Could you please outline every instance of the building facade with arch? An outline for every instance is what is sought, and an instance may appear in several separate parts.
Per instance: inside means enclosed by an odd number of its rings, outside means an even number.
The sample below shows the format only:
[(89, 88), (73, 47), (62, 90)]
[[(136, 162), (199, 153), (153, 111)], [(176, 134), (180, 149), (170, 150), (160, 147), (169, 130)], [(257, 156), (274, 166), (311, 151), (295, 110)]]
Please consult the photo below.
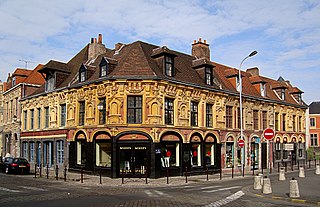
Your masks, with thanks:
[[(211, 61), (209, 45), (201, 40), (193, 42), (191, 55), (171, 50), (165, 46), (161, 47), (139, 41), (128, 44), (117, 43), (114, 49), (107, 49), (102, 42), (102, 36), (98, 35), (98, 42), (95, 38), (68, 62), (64, 63), (51, 60), (38, 71), (46, 78), (46, 83), (35, 93), (21, 100), (22, 112), (22, 129), (21, 136), (22, 148), (21, 155), (36, 164), (53, 168), (55, 164), (76, 171), (81, 169), (95, 173), (102, 172), (111, 177), (120, 177), (122, 173), (133, 175), (146, 175), (153, 178), (164, 176), (168, 168), (170, 175), (182, 175), (186, 170), (201, 174), (207, 169), (228, 171), (233, 167), (240, 171), (239, 165), (243, 165), (245, 170), (249, 171), (253, 168), (261, 169), (276, 162), (286, 162), (285, 154), (291, 146), (285, 144), (305, 142), (305, 123), (304, 116), (306, 107), (301, 98), (301, 91), (282, 78), (274, 80), (259, 75), (259, 68), (252, 68), (241, 72), (243, 83), (243, 122), (245, 146), (242, 151), (237, 144), (240, 138), (239, 95), (237, 74), (238, 70)], [(277, 135), (267, 149), (267, 143), (262, 134), (265, 128), (274, 128)], [(31, 110), (39, 111), (39, 120), (30, 119)], [(33, 121), (41, 122), (40, 129), (29, 128)], [(279, 146), (275, 143), (280, 142), (280, 160), (273, 159)], [(295, 159), (304, 159), (304, 153)]]

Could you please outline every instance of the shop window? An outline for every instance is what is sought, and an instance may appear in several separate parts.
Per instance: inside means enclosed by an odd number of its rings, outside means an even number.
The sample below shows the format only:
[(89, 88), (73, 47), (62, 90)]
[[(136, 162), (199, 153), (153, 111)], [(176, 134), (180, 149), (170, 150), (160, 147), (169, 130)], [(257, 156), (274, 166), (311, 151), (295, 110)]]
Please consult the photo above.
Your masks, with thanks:
[(84, 141), (77, 141), (77, 164), (80, 165), (84, 165), (86, 162), (86, 158), (85, 143)]
[(35, 143), (33, 142), (31, 142), (29, 143), (30, 147), (30, 159), (29, 160), (30, 162), (34, 162), (35, 148)]
[(214, 143), (205, 143), (205, 162), (206, 166), (211, 166), (215, 165), (215, 147)]
[(259, 144), (257, 139), (254, 139), (253, 143), (252, 141), (251, 144), (251, 161), (252, 169), (255, 168), (253, 169), (258, 169), (259, 167)]
[[(285, 150), (283, 146), (283, 159), (288, 159), (288, 151), (286, 149)], [(283, 145), (286, 145), (287, 143), (287, 142), (285, 139)]]
[(191, 163), (192, 167), (202, 166), (201, 165), (201, 144), (199, 143), (193, 143), (191, 146)]
[(59, 164), (63, 164), (64, 160), (64, 142), (65, 141), (61, 140), (56, 142), (57, 158), (57, 163)]
[(281, 160), (281, 145), (280, 141), (277, 141), (275, 144), (275, 159), (277, 160)]
[(161, 164), (162, 162), (162, 167), (178, 167), (179, 165), (179, 150), (180, 146), (179, 143), (163, 143), (161, 149), (162, 155)]
[(234, 164), (234, 142), (226, 142), (226, 166), (227, 168), (231, 168)]
[(311, 146), (314, 147), (318, 146), (318, 136), (317, 135), (319, 134), (310, 134), (310, 136)]
[(97, 142), (96, 145), (96, 166), (111, 167), (111, 155), (112, 153), (111, 142)]

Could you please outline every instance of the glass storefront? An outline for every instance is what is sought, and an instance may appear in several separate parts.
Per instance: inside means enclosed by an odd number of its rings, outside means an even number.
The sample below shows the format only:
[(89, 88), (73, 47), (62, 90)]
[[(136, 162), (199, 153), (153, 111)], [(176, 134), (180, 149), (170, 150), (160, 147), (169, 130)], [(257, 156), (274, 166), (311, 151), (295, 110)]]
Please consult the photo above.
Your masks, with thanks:
[(119, 167), (119, 171), (121, 175), (121, 173), (132, 174), (145, 174), (147, 169), (148, 163), (148, 159), (147, 159), (149, 155), (148, 151), (149, 149), (149, 145), (147, 144), (139, 144), (135, 143), (137, 144), (119, 144), (118, 149), (119, 159), (118, 157)]

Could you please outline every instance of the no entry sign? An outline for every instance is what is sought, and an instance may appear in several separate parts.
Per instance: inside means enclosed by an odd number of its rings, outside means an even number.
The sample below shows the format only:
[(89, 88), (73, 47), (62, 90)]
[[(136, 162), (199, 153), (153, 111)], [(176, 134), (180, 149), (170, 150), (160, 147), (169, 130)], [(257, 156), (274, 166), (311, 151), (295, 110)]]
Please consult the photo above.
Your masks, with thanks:
[(244, 147), (245, 143), (244, 140), (239, 140), (238, 143), (238, 145), (240, 148)]
[(264, 130), (263, 135), (267, 140), (272, 140), (270, 139), (274, 138), (275, 134), (274, 130), (270, 128), (268, 128)]

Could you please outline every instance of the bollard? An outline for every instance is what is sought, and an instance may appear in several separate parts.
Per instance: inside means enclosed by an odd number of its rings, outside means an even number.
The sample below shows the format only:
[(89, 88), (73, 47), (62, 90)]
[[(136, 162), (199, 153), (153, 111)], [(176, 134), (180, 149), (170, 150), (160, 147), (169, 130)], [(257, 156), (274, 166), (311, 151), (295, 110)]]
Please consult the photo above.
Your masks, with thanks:
[(124, 184), (124, 169), (122, 167), (122, 184)]
[(232, 178), (234, 178), (234, 165), (232, 165)]
[(259, 190), (262, 189), (261, 181), (261, 177), (258, 173), (254, 178), (254, 188), (255, 190)]
[(260, 185), (263, 186), (263, 178), (264, 178), (263, 174), (259, 173), (258, 175), (260, 176)]
[(279, 177), (279, 181), (283, 181), (286, 180), (285, 175), (285, 170), (282, 166), (280, 169)]
[(294, 179), (296, 178), (292, 178), (292, 180), (290, 180), (289, 189), (290, 187), (290, 198), (298, 198), (300, 197), (299, 188), (297, 180)]
[(279, 174), (280, 163), (278, 161), (278, 172)]
[(320, 165), (318, 163), (316, 166), (316, 170), (315, 174), (318, 175), (320, 175)]
[(67, 167), (65, 165), (64, 172), (64, 181), (66, 182), (67, 171)]
[(83, 183), (83, 167), (81, 167), (81, 183)]
[(58, 165), (56, 165), (56, 180), (58, 180), (58, 169), (59, 171)]
[(186, 181), (184, 182), (188, 183), (187, 174), (187, 166), (185, 169), (185, 175)]
[(262, 191), (263, 194), (271, 194), (272, 192), (271, 184), (270, 179), (269, 177), (268, 179), (266, 175), (263, 180), (263, 184)]
[(207, 181), (209, 180), (208, 166), (206, 169)]
[(167, 182), (167, 184), (169, 184), (169, 171), (167, 166), (166, 170)]
[(100, 165), (100, 174), (99, 172), (100, 176), (100, 183), (98, 184), (102, 184), (102, 167)]
[(145, 173), (145, 177), (146, 181), (145, 179), (147, 185), (148, 183), (148, 179), (147, 181), (148, 177), (147, 169), (146, 167), (144, 171)]
[(39, 176), (42, 177), (42, 164), (40, 164), (39, 169)]
[(46, 174), (48, 180), (49, 177), (49, 168), (47, 164), (46, 169)]
[(35, 174), (34, 178), (38, 177), (37, 176), (37, 164), (35, 164)]
[(299, 170), (299, 176), (300, 178), (304, 178), (305, 176), (304, 168), (302, 167), (300, 167)]

